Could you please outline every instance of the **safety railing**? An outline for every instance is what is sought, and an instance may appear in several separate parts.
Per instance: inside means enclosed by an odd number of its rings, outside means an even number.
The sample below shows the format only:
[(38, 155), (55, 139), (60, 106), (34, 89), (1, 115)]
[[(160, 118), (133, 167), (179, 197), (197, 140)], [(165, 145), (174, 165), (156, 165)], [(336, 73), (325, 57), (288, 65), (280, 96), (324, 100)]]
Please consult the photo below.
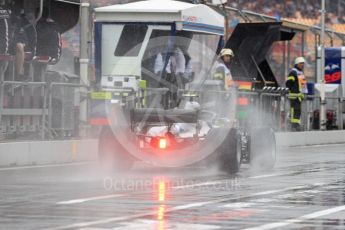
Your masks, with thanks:
[[(239, 98), (245, 97), (248, 99), (249, 103), (244, 106), (238, 106), (238, 110), (247, 112), (248, 114), (255, 115), (255, 118), (251, 117), (248, 124), (248, 119), (244, 119), (244, 125), (257, 125), (258, 122), (262, 124), (268, 125), (278, 131), (291, 131), (290, 122), (291, 117), (290, 110), (290, 104), (289, 95), (286, 93), (258, 91), (259, 92), (249, 92), (243, 91), (238, 94)], [(321, 97), (317, 95), (308, 95), (302, 103), (301, 127), (301, 131), (305, 131), (320, 130), (320, 117), (319, 113), (321, 104)], [(326, 124), (327, 130), (341, 130), (345, 128), (345, 110), (344, 106), (345, 98), (338, 96), (326, 96)]]
[[(287, 126), (286, 111), (286, 104), (287, 96), (286, 91), (282, 88), (278, 90), (272, 88), (272, 90), (262, 90), (253, 92), (249, 91), (240, 91), (238, 95), (238, 102), (237, 109), (239, 114), (244, 116), (238, 116), (238, 119), (241, 126), (246, 126), (248, 127), (265, 125), (263, 126), (269, 126), (277, 130), (285, 130)], [(246, 116), (242, 115), (245, 114)]]
[[(236, 112), (237, 120), (241, 127), (250, 127), (263, 125), (272, 127), (275, 131), (291, 131), (291, 110), (288, 90), (285, 88), (265, 87), (261, 90), (255, 90), (251, 91), (247, 90), (239, 90), (237, 94), (237, 105)], [(321, 99), (319, 95), (306, 95), (301, 104), (301, 131), (306, 131), (319, 130), (320, 128), (319, 112), (321, 105)], [(334, 96), (326, 95), (327, 120), (326, 123), (327, 130), (335, 129), (340, 130), (344, 129), (345, 121), (345, 109), (344, 105), (345, 99), (340, 96)], [(207, 90), (207, 94), (211, 93), (217, 95), (212, 97), (212, 100), (217, 101), (225, 97), (226, 97), (227, 91), (211, 90)], [(202, 98), (205, 92), (192, 90)]]
[[(63, 139), (77, 137), (79, 128), (86, 125), (79, 118), (79, 106), (83, 100), (88, 100), (88, 96), (82, 93), (90, 91), (86, 85), (60, 82), (27, 82), (5, 81), (0, 83), (0, 125), (2, 132), (6, 134), (4, 138), (10, 138), (12, 134), (21, 134), (32, 133), (37, 134), (36, 139)], [(237, 109), (239, 116), (245, 114), (256, 117), (253, 119), (243, 119), (238, 122), (248, 126), (255, 125), (259, 123), (268, 125), (278, 131), (290, 131), (290, 108), (288, 96), (289, 96), (283, 88), (267, 88), (266, 90), (252, 91), (239, 91), (237, 95), (239, 105)], [(315, 95), (306, 97), (302, 104), (302, 131), (318, 130), (320, 121), (319, 118), (319, 113), (321, 102), (320, 96)], [(334, 96), (326, 96), (327, 106), (327, 129), (343, 129), (344, 122), (343, 115), (345, 114), (343, 106), (345, 98)], [(242, 101), (241, 98), (247, 98)]]
[[(327, 130), (331, 130), (335, 129), (340, 130), (344, 129), (345, 121), (344, 119), (345, 111), (343, 106), (345, 99), (341, 97), (337, 96), (326, 96), (326, 119), (325, 123)], [(308, 96), (302, 105), (302, 120), (305, 125), (304, 131), (316, 130), (320, 129), (320, 116), (321, 96)]]
[(42, 139), (45, 137), (44, 131), (45, 127), (45, 117), (47, 113), (46, 106), (46, 90), (47, 84), (44, 82), (26, 82), (4, 81), (0, 83), (0, 119), (1, 129), (7, 133), (11, 134), (11, 133), (35, 132), (39, 132)]
[(79, 105), (81, 100), (88, 100), (87, 95), (81, 95), (81, 89), (86, 89), (86, 94), (89, 88), (84, 85), (78, 84), (58, 82), (30, 82), (2, 81), (0, 84), (0, 129), (2, 134), (1, 139), (38, 139), (43, 140), (57, 138), (67, 138), (76, 137), (80, 126), (83, 125), (79, 119), (78, 114)]
[[(49, 133), (48, 138), (50, 139), (60, 137), (64, 138), (69, 137), (78, 136), (78, 131), (81, 125), (86, 125), (80, 123), (84, 121), (79, 121), (79, 112), (78, 110), (81, 100), (88, 100), (88, 95), (81, 95), (81, 89), (86, 89), (86, 93), (89, 88), (88, 86), (80, 84), (62, 83), (54, 82), (49, 85), (48, 116), (48, 129)], [(56, 95), (55, 92), (59, 90), (60, 95)], [(57, 96), (56, 99), (59, 101), (54, 100), (54, 95)]]

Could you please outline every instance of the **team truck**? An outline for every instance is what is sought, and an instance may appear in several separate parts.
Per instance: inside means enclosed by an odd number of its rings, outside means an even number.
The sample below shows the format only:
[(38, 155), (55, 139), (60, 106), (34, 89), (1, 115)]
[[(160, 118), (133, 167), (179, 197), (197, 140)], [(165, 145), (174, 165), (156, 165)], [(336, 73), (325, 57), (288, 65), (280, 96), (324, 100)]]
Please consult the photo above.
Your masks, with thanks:
[[(135, 161), (142, 161), (158, 167), (168, 168), (202, 164), (210, 167), (214, 165), (226, 173), (237, 173), (242, 163), (266, 169), (273, 169), (276, 159), (276, 148), (274, 131), (270, 121), (263, 122), (261, 114), (268, 113), (257, 109), (258, 93), (268, 91), (279, 95), (287, 92), (279, 85), (265, 57), (274, 42), (292, 39), (293, 33), (283, 32), (281, 22), (239, 24), (236, 28), (229, 40), (225, 41), (224, 15), (218, 9), (202, 4), (197, 4), (168, 0), (150, 0), (132, 3), (95, 8), (95, 66), (99, 89), (91, 93), (91, 108), (90, 124), (102, 126), (99, 139), (99, 158), (104, 165), (118, 171), (129, 170)], [(223, 81), (213, 79), (213, 75), (219, 51), (224, 47), (231, 48), (236, 55), (231, 65), (234, 82), (226, 90)], [(184, 60), (182, 64), (175, 63)]]

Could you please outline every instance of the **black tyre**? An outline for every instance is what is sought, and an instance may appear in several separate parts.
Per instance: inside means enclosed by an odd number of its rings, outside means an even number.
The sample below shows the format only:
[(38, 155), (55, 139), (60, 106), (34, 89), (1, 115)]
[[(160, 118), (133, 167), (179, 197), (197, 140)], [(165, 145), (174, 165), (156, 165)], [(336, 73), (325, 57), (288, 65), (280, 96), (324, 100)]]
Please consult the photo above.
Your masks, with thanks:
[(250, 162), (252, 167), (259, 169), (265, 169), (263, 170), (271, 169), (274, 167), (276, 160), (276, 143), (274, 131), (270, 128), (261, 128), (254, 130), (251, 134), (251, 148), (250, 146), (251, 154), (251, 158)]
[(106, 170), (118, 172), (122, 172), (130, 170), (133, 165), (135, 159), (130, 155), (127, 151), (118, 141), (115, 137), (110, 127), (103, 127), (100, 135), (99, 142), (98, 152), (99, 158), (101, 164)]
[(240, 144), (241, 139), (240, 139), (236, 129), (231, 129), (227, 135), (224, 141), (218, 149), (220, 170), (227, 173), (231, 174), (236, 173), (239, 171), (241, 164), (241, 142)]

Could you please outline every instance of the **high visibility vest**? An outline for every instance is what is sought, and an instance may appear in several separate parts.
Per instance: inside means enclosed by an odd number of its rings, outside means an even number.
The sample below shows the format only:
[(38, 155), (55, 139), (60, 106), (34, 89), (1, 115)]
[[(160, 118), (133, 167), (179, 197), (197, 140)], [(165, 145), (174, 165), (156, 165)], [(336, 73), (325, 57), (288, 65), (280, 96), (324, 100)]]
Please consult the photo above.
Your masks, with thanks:
[(297, 73), (299, 88), (299, 90), (301, 93), (308, 94), (307, 82), (304, 74), (303, 71), (298, 70), (297, 68), (293, 68), (292, 71), (295, 71)]
[(231, 73), (229, 69), (223, 62), (219, 62), (216, 67), (216, 69), (213, 75), (213, 79), (216, 80), (220, 80), (224, 81), (225, 87), (226, 89), (230, 87), (233, 83), (233, 81)]

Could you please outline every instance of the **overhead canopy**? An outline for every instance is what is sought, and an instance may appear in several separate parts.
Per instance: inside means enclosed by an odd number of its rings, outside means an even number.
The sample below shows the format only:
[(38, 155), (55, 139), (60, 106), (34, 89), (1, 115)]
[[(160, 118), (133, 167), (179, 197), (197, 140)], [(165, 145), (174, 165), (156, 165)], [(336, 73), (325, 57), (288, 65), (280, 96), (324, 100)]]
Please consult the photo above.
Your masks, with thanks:
[(262, 82), (270, 82), (275, 84), (273, 85), (280, 85), (280, 79), (277, 79), (270, 67), (266, 58), (274, 42), (290, 40), (294, 37), (295, 33), (282, 30), (282, 22), (265, 22), (263, 23), (239, 23), (226, 44), (226, 47), (232, 49), (235, 55), (234, 60), (231, 64), (231, 69), (233, 77), (237, 80), (254, 81), (258, 80)]
[(125, 4), (120, 4), (104, 7), (96, 8), (96, 21), (103, 22), (142, 22), (165, 23), (177, 23), (177, 30), (183, 30), (201, 32), (223, 35), (224, 33), (224, 17), (209, 7), (203, 4), (193, 4), (170, 0), (149, 0), (147, 1), (143, 1)]

